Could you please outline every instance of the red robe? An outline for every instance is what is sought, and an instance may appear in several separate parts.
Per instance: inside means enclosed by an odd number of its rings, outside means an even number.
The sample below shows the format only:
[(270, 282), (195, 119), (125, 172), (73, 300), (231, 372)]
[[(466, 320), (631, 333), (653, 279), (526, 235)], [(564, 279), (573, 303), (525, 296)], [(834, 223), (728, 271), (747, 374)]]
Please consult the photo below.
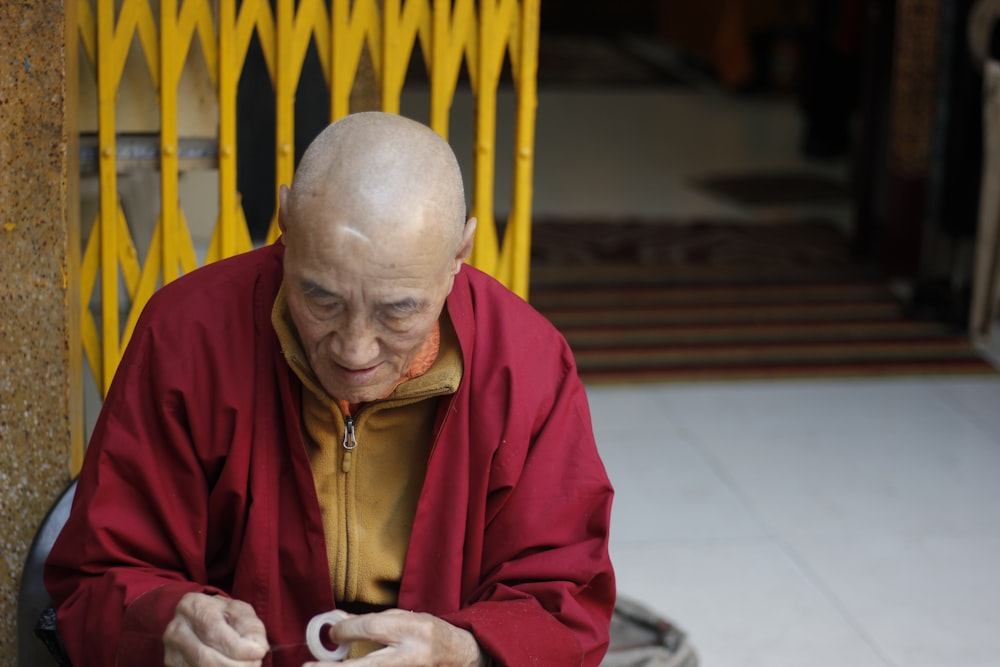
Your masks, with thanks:
[[(200, 269), (158, 291), (144, 311), (120, 365), (88, 449), (71, 515), (46, 564), (46, 582), (58, 610), (59, 629), (75, 667), (149, 665), (162, 662), (162, 635), (180, 597), (190, 591), (222, 593), (251, 603), (264, 623), (271, 645), (302, 642), (309, 618), (334, 607), (320, 510), (300, 429), (300, 383), (282, 356), (270, 314), (282, 276), (283, 247), (280, 243)], [(605, 651), (615, 592), (607, 546), (612, 489), (596, 450), (585, 393), (565, 340), (538, 313), (487, 276), (467, 266), (459, 274), (447, 303), (461, 346), (466, 370), (456, 395), (443, 399), (401, 582), (398, 607), (431, 613), (473, 632), (481, 646), (502, 665), (597, 666)], [(274, 665), (298, 665), (311, 658), (305, 646), (269, 653)]]

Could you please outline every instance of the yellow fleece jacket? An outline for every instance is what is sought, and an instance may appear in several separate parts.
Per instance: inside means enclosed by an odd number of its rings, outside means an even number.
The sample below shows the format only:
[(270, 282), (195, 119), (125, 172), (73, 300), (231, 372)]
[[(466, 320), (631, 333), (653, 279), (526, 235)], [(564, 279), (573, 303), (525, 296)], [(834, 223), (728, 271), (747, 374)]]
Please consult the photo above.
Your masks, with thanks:
[[(442, 313), (439, 352), (427, 372), (400, 383), (386, 398), (362, 405), (351, 415), (346, 415), (339, 401), (325, 392), (311, 368), (291, 320), (283, 288), (273, 306), (272, 321), (288, 363), (302, 382), (302, 426), (324, 524), (331, 581), (337, 605), (349, 611), (361, 612), (395, 607), (418, 499), (424, 479), (439, 398), (456, 391), (462, 374), (462, 360), (457, 337), (446, 312)], [(353, 425), (354, 441), (344, 434)]]

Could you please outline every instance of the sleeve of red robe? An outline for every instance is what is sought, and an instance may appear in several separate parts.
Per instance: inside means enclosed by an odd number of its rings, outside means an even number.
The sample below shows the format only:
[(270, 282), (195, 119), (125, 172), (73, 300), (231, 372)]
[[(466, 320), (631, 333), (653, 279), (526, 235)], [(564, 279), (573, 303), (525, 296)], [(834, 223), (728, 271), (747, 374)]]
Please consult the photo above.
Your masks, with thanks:
[[(581, 388), (570, 385), (538, 432), (522, 465), (517, 465), (517, 475), (495, 492), (484, 540), (484, 576), (476, 602), (445, 618), (456, 625), (470, 627), (485, 650), (503, 665), (598, 665), (607, 648), (609, 621), (615, 595), (610, 563), (607, 557), (607, 525), (611, 501), (610, 486), (587, 452), (593, 440)], [(566, 439), (576, 439), (576, 446), (565, 447)]]
[[(228, 350), (214, 348), (198, 329), (197, 318), (179, 318), (173, 308), (157, 312), (156, 307), (145, 310), (123, 357), (90, 442), (76, 492), (74, 508), (46, 563), (46, 583), (58, 611), (59, 630), (75, 667), (96, 667), (161, 664), (162, 635), (181, 597), (188, 592), (223, 593), (219, 589), (196, 582), (210, 582), (208, 559), (221, 535), (208, 531), (209, 503), (214, 502), (208, 485), (226, 457), (222, 447), (245, 435), (227, 407), (229, 388), (252, 385), (251, 364), (231, 365)], [(215, 385), (213, 364), (227, 364), (228, 386)], [(214, 410), (190, 409), (192, 402), (212, 402)], [(217, 310), (243, 308), (247, 305), (215, 304)], [(189, 385), (200, 389), (193, 395), (184, 391)], [(200, 308), (199, 304), (188, 304), (189, 311)]]

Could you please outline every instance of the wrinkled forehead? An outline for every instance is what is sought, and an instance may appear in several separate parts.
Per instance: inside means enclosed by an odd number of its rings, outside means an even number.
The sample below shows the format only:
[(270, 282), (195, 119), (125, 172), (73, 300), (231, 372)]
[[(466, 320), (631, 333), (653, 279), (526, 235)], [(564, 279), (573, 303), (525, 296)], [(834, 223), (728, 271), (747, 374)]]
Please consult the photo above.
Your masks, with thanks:
[(324, 179), (298, 183), (292, 191), (290, 212), (297, 222), (307, 225), (314, 223), (328, 224), (328, 218), (334, 213), (350, 221), (352, 226), (369, 230), (374, 235), (380, 227), (440, 226), (442, 234), (459, 234), (465, 220), (464, 194), (455, 195), (448, 180), (428, 178), (427, 174), (388, 169), (348, 170), (340, 166), (329, 169)]
[(316, 192), (300, 199), (289, 215), (289, 237), (311, 244), (330, 243), (362, 243), (383, 251), (402, 245), (419, 251), (424, 243), (434, 248), (453, 245), (461, 229), (442, 213), (439, 207), (418, 197), (379, 197), (374, 201), (363, 193), (354, 190)]
[(418, 279), (421, 275), (434, 276), (445, 273), (458, 247), (452, 237), (442, 233), (442, 225), (435, 223), (427, 212), (411, 208), (394, 209), (378, 219), (357, 215), (334, 204), (316, 198), (314, 204), (300, 207), (286, 237), (286, 267), (290, 270), (308, 270), (314, 273), (349, 270), (353, 267), (364, 267), (370, 277), (406, 275)]

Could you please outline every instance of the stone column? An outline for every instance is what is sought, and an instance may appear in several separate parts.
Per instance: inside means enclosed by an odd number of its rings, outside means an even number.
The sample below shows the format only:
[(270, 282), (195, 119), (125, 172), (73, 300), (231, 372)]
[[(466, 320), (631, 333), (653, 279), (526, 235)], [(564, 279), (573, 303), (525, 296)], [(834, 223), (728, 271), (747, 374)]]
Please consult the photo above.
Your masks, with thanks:
[(44, 515), (71, 477), (70, 451), (80, 452), (82, 397), (78, 380), (82, 355), (79, 337), (79, 240), (74, 89), (77, 51), (75, 1), (64, 5), (63, 0), (28, 0), (21, 2), (0, 2), (0, 555), (0, 667), (13, 667), (17, 662), (17, 601), (22, 569), (31, 541)]

